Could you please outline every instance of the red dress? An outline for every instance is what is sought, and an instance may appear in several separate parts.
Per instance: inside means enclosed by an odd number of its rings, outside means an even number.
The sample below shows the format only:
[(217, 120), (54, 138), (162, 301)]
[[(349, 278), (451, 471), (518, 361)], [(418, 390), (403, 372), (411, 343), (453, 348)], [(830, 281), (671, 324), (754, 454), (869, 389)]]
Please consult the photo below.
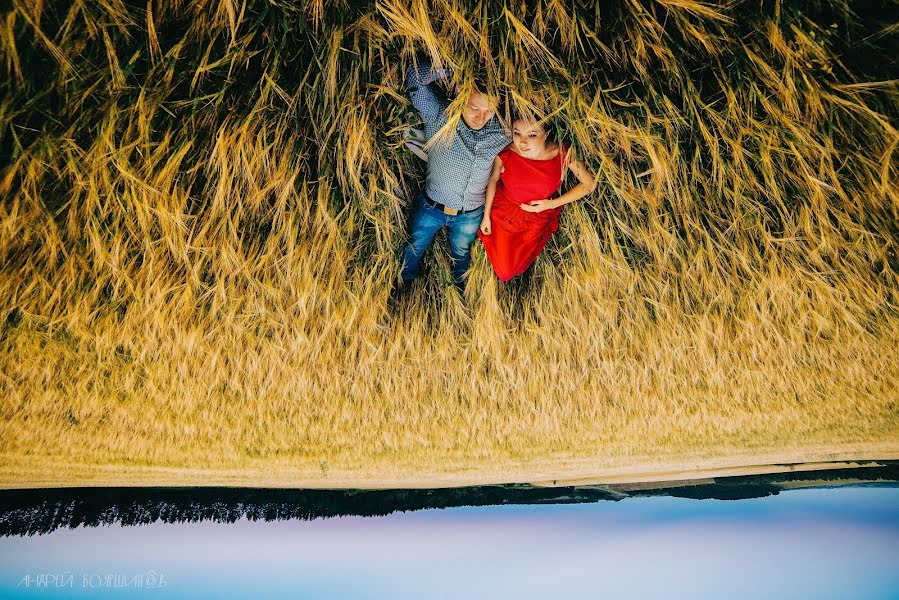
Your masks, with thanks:
[(509, 146), (498, 155), (502, 162), (504, 170), (498, 182), (491, 210), (492, 233), (486, 236), (479, 230), (477, 234), (484, 246), (487, 255), (499, 279), (506, 281), (524, 272), (533, 262), (542, 250), (549, 238), (558, 228), (558, 219), (563, 207), (536, 212), (523, 211), (519, 205), (532, 201), (552, 198), (561, 185), (565, 149), (561, 147), (557, 157), (546, 160), (535, 160), (522, 157)]

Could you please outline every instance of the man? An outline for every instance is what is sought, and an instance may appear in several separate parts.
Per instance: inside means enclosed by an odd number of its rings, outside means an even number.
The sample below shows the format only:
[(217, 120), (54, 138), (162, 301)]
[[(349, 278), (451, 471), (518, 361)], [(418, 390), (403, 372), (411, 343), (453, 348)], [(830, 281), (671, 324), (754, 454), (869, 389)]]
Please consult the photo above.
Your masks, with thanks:
[[(437, 142), (428, 152), (426, 187), (417, 198), (410, 225), (410, 240), (403, 250), (403, 267), (401, 275), (405, 288), (418, 274), (420, 259), (440, 228), (447, 226), (454, 283), (461, 289), (470, 263), (470, 247), (477, 233), (483, 214), (486, 188), (495, 156), (508, 144), (510, 139), (496, 117), (496, 98), (487, 95), (482, 87), (469, 95), (459, 123), (449, 142)], [(413, 104), (422, 116), (426, 138), (431, 139), (447, 122), (446, 110), (450, 103), (431, 87), (437, 80), (449, 78), (449, 70), (433, 70), (429, 59), (421, 57), (407, 72), (408, 92)]]

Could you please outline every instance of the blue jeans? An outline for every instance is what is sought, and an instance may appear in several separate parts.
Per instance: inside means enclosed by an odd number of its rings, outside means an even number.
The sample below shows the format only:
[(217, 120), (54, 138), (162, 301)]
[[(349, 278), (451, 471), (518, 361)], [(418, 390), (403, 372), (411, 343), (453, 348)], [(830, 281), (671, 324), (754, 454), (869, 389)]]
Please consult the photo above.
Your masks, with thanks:
[(428, 204), (423, 195), (419, 194), (410, 224), (410, 239), (403, 251), (403, 267), (401, 275), (405, 283), (413, 280), (418, 274), (420, 259), (440, 228), (444, 226), (448, 227), (448, 237), (452, 261), (451, 272), (456, 285), (462, 285), (471, 260), (470, 247), (475, 238), (483, 216), (483, 206), (471, 212), (448, 215)]

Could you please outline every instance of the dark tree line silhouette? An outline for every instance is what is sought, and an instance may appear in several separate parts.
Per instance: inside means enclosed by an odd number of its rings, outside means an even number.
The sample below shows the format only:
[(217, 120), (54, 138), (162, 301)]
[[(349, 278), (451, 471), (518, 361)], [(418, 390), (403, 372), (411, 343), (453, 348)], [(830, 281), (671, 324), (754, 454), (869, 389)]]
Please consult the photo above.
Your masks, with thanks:
[(711, 483), (671, 486), (661, 482), (658, 487), (637, 490), (625, 485), (559, 487), (544, 488), (527, 485), (508, 485), (437, 489), (359, 490), (264, 489), (238, 488), (73, 488), (0, 491), (0, 536), (29, 536), (49, 533), (59, 528), (92, 527), (103, 525), (139, 525), (157, 522), (186, 523), (205, 521), (232, 523), (243, 518), (253, 521), (302, 520), (346, 516), (383, 516), (396, 512), (471, 506), (588, 503), (660, 495), (699, 499), (733, 500), (777, 495), (786, 483), (823, 481), (832, 486), (858, 479), (889, 484), (899, 484), (899, 462), (888, 462), (852, 469), (841, 469), (720, 478)]

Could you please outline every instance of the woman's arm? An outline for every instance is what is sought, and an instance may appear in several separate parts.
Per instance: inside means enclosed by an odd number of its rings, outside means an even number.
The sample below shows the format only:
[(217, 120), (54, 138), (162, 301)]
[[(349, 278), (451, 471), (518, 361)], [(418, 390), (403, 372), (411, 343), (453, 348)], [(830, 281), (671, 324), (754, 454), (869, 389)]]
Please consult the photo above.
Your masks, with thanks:
[(595, 191), (597, 184), (596, 178), (585, 166), (582, 161), (574, 161), (567, 166), (574, 173), (578, 180), (578, 184), (565, 193), (550, 201), (554, 208), (559, 207), (580, 199)]
[(497, 156), (494, 161), (492, 171), (487, 185), (486, 192), (484, 213), (481, 224), (480, 229), (483, 234), (488, 235), (492, 232), (492, 225), (490, 215), (493, 201), (495, 196), (497, 184), (503, 171), (503, 164), (501, 159)]
[(592, 193), (596, 188), (597, 183), (595, 177), (585, 166), (582, 161), (574, 161), (567, 166), (575, 175), (579, 182), (571, 189), (558, 197), (554, 199), (540, 200), (533, 201), (527, 204), (520, 205), (522, 209), (531, 212), (541, 212), (548, 209), (557, 208), (580, 199)]

